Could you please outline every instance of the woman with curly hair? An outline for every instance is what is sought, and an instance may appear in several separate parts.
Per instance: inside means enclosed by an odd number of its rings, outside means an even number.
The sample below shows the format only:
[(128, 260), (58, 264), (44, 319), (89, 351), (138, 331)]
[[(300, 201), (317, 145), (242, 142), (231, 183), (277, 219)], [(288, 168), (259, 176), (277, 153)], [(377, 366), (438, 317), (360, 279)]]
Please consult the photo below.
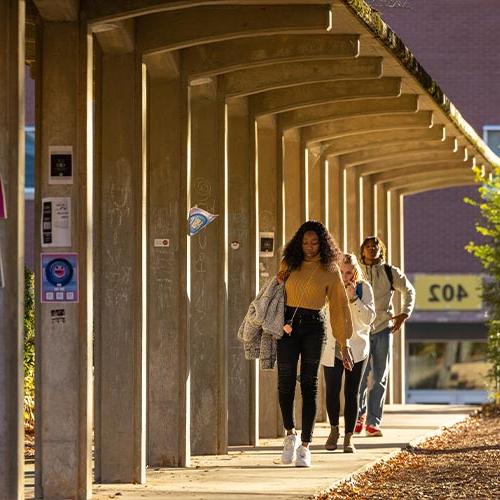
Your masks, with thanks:
[[(286, 300), (284, 334), (277, 344), (278, 383), (279, 399), (286, 435), (281, 459), (283, 464), (291, 464), (294, 460), (297, 467), (309, 467), (311, 463), (311, 454), (309, 449), (316, 415), (316, 405), (319, 364), (325, 340), (324, 307), (328, 303), (333, 334), (339, 344), (345, 368), (351, 370), (353, 363), (348, 341), (352, 334), (352, 323), (345, 290), (339, 270), (339, 264), (342, 254), (324, 225), (317, 221), (306, 221), (299, 229), (284, 249), (283, 258), (278, 275), (278, 280), (285, 281)], [(302, 433), (300, 446), (294, 423), (294, 399), (297, 374), (297, 365), (301, 357), (300, 382), (303, 402), (302, 411)]]

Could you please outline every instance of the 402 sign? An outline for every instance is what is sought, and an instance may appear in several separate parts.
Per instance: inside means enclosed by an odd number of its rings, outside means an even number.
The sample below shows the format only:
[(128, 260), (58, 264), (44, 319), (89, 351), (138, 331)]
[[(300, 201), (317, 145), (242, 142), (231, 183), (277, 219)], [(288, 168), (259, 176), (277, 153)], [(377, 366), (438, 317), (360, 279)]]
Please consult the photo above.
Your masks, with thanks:
[(449, 275), (427, 274), (416, 274), (414, 280), (416, 291), (416, 310), (482, 310), (482, 301), (480, 296), (482, 287), (482, 277), (475, 275)]

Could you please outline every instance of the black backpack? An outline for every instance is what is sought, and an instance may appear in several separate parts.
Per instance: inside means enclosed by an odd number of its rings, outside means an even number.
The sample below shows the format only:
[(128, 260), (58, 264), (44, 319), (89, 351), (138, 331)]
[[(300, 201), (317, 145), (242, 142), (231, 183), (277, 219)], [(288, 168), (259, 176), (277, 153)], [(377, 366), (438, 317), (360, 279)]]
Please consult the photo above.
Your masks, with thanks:
[(393, 286), (393, 281), (392, 266), (386, 263), (384, 263), (384, 269), (388, 278), (390, 285), (390, 290), (393, 291), (395, 290)]

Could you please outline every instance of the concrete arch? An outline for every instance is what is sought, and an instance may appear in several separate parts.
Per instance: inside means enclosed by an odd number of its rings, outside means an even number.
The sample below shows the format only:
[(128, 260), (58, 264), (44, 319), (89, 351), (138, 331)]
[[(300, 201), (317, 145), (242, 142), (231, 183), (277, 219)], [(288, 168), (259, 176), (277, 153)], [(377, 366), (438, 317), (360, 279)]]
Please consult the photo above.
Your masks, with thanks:
[(295, 34), (310, 33), (327, 33), (330, 29), (330, 9), (328, 5), (227, 5), (195, 6), (188, 9), (175, 10), (141, 16), (136, 19), (136, 41), (138, 50), (144, 54), (189, 47), (197, 44), (216, 42), (234, 38), (283, 33)]
[(312, 35), (291, 35), (281, 34), (260, 37), (242, 38), (191, 47), (182, 50), (181, 54), (184, 70), (195, 77), (211, 76), (215, 74), (241, 70), (253, 66), (265, 65), (288, 62), (330, 60), (355, 58), (359, 57), (359, 37), (355, 35), (316, 34)]
[(348, 80), (358, 80), (380, 78), (382, 74), (381, 58), (362, 57), (350, 60), (314, 61), (305, 61), (289, 63), (277, 63), (256, 68), (237, 70), (220, 76), (219, 81), (221, 91), (228, 96), (240, 96), (287, 87), (312, 83)]
[(447, 165), (436, 165), (422, 166), (418, 169), (414, 168), (402, 168), (375, 174), (369, 176), (369, 180), (375, 185), (382, 184), (387, 184), (394, 181), (407, 180), (410, 182), (421, 180), (429, 180), (435, 178), (440, 178), (443, 176), (449, 176), (453, 177), (456, 175), (460, 176), (465, 175), (474, 176), (472, 170), (456, 164), (451, 164)]
[[(104, 1), (96, 3), (92, 2), (88, 7), (88, 18), (91, 25), (126, 19), (133, 17), (174, 10), (182, 10), (194, 7), (192, 0), (129, 0), (125, 5), (117, 4), (112, 1)], [(67, 14), (62, 20), (73, 21), (78, 11), (76, 0), (67, 0), (64, 2)], [(198, 0), (195, 5), (208, 5), (227, 4), (226, 0)], [(44, 14), (50, 17), (52, 13), (60, 19), (61, 15), (58, 9), (49, 5), (44, 9)], [(239, 0), (238, 4), (245, 5), (255, 5), (255, 1), (249, 0)], [(264, 5), (274, 3), (267, 0), (259, 2)], [(57, 7), (61, 8), (60, 2)]]
[(435, 182), (430, 181), (425, 183), (414, 185), (407, 187), (399, 188), (395, 191), (402, 196), (410, 195), (436, 190), (448, 188), (467, 186), (476, 185), (476, 181), (465, 179), (466, 180), (456, 179), (450, 179), (448, 180), (439, 180)]
[(400, 130), (403, 129), (430, 129), (432, 126), (433, 116), (431, 111), (421, 111), (416, 113), (387, 115), (368, 117), (354, 117), (344, 118), (315, 125), (308, 126), (301, 129), (302, 137), (305, 144), (323, 143), (340, 137), (351, 136), (368, 132)]
[(450, 177), (449, 173), (445, 172), (441, 174), (433, 176), (431, 179), (423, 177), (414, 177), (402, 178), (385, 183), (385, 186), (388, 191), (398, 190), (409, 187), (417, 188), (424, 188), (436, 185), (450, 186), (455, 184), (453, 183), (467, 183), (474, 184), (474, 178), (472, 173), (468, 174), (460, 174)]
[(348, 168), (355, 168), (358, 173), (363, 176), (389, 172), (392, 172), (401, 168), (412, 168), (422, 166), (435, 166), (437, 167), (443, 165), (460, 165), (464, 168), (474, 165), (473, 159), (464, 160), (446, 155), (441, 156), (435, 152), (429, 159), (425, 153), (420, 157), (409, 158), (405, 159), (400, 159), (392, 164), (389, 162), (385, 162), (370, 164), (364, 164), (353, 167), (345, 167)]
[(465, 161), (467, 157), (467, 149), (463, 147), (459, 147), (455, 137), (448, 137), (443, 141), (439, 143), (431, 141), (408, 141), (403, 152), (400, 145), (389, 145), (378, 148), (367, 149), (339, 156), (339, 160), (343, 165), (347, 167), (371, 163), (377, 161), (411, 155), (431, 154), (434, 152), (439, 152), (453, 154), (458, 158), (462, 157)]
[(427, 129), (410, 129), (394, 130), (389, 133), (384, 131), (366, 132), (357, 135), (335, 139), (324, 143), (319, 143), (312, 146), (310, 150), (327, 158), (331, 156), (337, 156), (362, 150), (393, 144), (404, 144), (409, 141), (422, 140), (434, 141), (440, 143), (444, 141), (445, 137), (445, 130), (442, 124), (437, 124), (432, 127)]
[(416, 113), (418, 110), (418, 96), (414, 94), (404, 94), (399, 97), (378, 99), (374, 98), (361, 99), (351, 101), (347, 100), (334, 102), (280, 113), (279, 118), (282, 130), (286, 130), (294, 128), (298, 128), (338, 119), (357, 116), (382, 116), (388, 114), (399, 114)]
[(358, 81), (354, 80), (303, 85), (287, 89), (278, 89), (249, 97), (249, 104), (255, 116), (269, 115), (320, 104), (329, 103), (335, 100), (353, 100), (374, 97), (378, 98), (397, 97), (401, 94), (401, 79), (394, 77), (383, 77), (379, 79)]

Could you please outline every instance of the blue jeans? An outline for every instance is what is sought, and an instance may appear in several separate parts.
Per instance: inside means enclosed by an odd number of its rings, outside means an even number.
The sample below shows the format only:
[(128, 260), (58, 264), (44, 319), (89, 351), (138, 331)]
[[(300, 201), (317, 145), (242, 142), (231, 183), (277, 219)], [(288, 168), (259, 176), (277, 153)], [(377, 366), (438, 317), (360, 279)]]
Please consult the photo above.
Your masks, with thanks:
[[(370, 334), (370, 349), (369, 360), (362, 378), (359, 393), (359, 415), (363, 415), (367, 413), (366, 424), (373, 426), (379, 426), (382, 418), (387, 386), (389, 372), (390, 370), (393, 335), (388, 327), (377, 334)], [(372, 374), (372, 387), (367, 391), (367, 381), (370, 370)]]

